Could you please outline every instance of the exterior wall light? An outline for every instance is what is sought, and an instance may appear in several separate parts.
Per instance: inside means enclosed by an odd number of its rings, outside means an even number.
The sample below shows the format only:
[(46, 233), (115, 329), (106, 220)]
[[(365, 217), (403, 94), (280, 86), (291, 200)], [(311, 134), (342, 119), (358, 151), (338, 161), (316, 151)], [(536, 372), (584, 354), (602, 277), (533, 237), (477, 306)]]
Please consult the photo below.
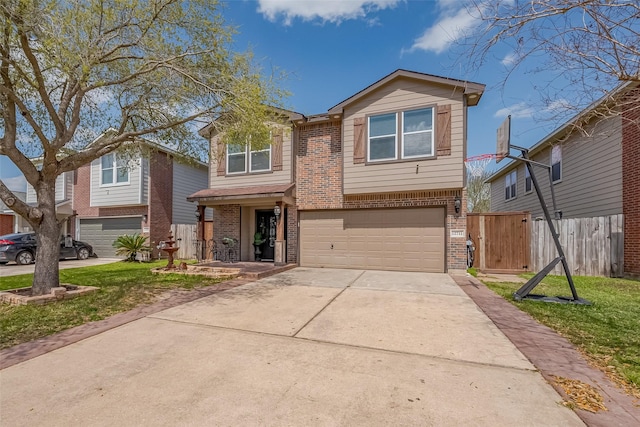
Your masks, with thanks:
[(276, 205), (274, 208), (274, 214), (276, 217), (276, 221), (277, 221), (281, 213), (281, 209), (279, 205)]
[(458, 214), (460, 213), (461, 209), (461, 204), (462, 202), (460, 197), (458, 196), (456, 196), (454, 201), (454, 205), (455, 213)]
[(199, 221), (201, 216), (200, 211), (199, 209), (196, 209), (195, 213), (195, 217), (197, 221)]

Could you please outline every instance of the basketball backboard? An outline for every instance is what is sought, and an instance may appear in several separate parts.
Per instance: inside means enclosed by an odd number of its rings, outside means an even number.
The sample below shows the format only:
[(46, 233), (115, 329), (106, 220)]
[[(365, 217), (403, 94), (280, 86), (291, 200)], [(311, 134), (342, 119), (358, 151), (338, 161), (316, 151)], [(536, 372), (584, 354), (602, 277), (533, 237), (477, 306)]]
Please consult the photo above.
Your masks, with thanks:
[(496, 163), (498, 163), (507, 156), (509, 155), (510, 149), (510, 126), (511, 116), (509, 115), (497, 130), (496, 160)]

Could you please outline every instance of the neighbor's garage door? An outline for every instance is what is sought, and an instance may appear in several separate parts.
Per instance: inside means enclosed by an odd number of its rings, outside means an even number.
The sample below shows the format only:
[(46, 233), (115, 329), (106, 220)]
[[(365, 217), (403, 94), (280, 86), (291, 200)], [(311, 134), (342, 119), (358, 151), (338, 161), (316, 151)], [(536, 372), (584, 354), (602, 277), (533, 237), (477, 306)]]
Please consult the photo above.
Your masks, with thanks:
[(95, 219), (81, 219), (79, 225), (79, 240), (87, 243), (93, 246), (94, 252), (100, 257), (108, 258), (111, 257), (116, 257), (115, 250), (112, 245), (118, 236), (126, 234), (141, 233), (141, 217), (132, 217), (130, 218), (111, 218), (107, 219), (103, 218)]
[(379, 209), (328, 211), (315, 211), (301, 212), (300, 221), (300, 266), (319, 267), (354, 268), (405, 271), (445, 272), (445, 210), (441, 208), (412, 208), (410, 209)]

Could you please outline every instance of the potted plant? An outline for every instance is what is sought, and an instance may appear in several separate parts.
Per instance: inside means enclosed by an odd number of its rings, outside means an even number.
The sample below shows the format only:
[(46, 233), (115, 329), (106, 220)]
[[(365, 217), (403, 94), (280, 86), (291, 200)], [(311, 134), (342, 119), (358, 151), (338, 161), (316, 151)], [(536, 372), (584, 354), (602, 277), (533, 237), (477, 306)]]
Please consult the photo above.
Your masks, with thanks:
[(260, 246), (267, 240), (263, 238), (263, 237), (261, 232), (257, 231), (254, 235), (254, 240), (253, 244), (254, 248), (254, 256), (256, 261), (260, 261), (262, 252), (261, 251)]

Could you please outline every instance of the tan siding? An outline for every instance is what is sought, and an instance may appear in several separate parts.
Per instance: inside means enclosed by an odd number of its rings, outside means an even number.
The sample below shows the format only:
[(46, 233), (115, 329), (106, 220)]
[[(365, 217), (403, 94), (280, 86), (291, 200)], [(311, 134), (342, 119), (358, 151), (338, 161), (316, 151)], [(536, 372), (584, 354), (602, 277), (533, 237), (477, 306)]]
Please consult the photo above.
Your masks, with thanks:
[[(292, 172), (292, 132), (286, 129), (283, 135), (282, 170), (272, 172), (248, 174), (220, 176), (217, 175), (217, 159), (213, 157), (210, 161), (209, 174), (209, 188), (236, 188), (257, 185), (285, 184), (291, 182)], [(213, 136), (211, 143), (211, 153), (217, 153), (217, 136)]]
[[(420, 84), (408, 79), (399, 79), (385, 86), (345, 109), (343, 126), (344, 148), (344, 194), (351, 194), (413, 190), (428, 190), (446, 188), (459, 188), (463, 186), (464, 173), (463, 116), (464, 115), (462, 93), (449, 87)], [(353, 124), (355, 118), (367, 115), (434, 105), (451, 105), (452, 112), (451, 121), (451, 134), (452, 140), (451, 155), (428, 160), (420, 160), (383, 164), (353, 164), (354, 144)], [(419, 166), (417, 174), (415, 166)]]
[[(602, 123), (593, 130), (592, 138), (577, 134), (562, 145), (562, 181), (555, 184), (554, 188), (558, 209), (562, 211), (565, 218), (605, 216), (622, 213), (621, 126), (621, 118), (615, 118)], [(529, 210), (534, 218), (543, 215), (535, 191), (524, 195), (525, 164), (518, 164), (517, 198), (508, 202), (504, 201), (504, 188), (505, 176), (501, 177), (491, 184), (491, 211)], [(552, 210), (552, 202), (549, 184), (548, 172), (536, 166), (535, 172), (550, 210)], [(545, 164), (551, 164), (550, 146), (534, 156), (533, 159)]]

